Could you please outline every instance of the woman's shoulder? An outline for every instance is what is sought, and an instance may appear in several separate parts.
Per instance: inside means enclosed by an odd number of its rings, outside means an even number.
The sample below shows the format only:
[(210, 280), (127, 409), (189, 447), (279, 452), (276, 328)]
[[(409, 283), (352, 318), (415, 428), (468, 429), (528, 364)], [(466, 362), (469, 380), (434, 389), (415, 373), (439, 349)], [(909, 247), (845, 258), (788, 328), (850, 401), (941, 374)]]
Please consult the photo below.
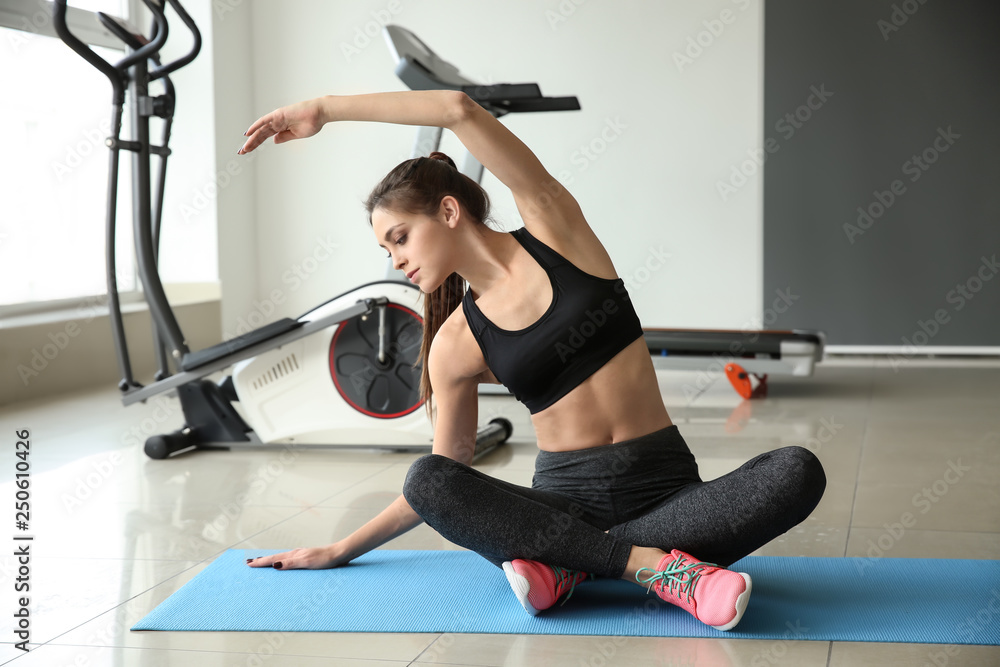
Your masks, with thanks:
[(525, 228), (530, 235), (554, 251), (582, 271), (593, 276), (606, 279), (615, 279), (619, 277), (609, 254), (597, 235), (585, 221), (583, 225), (565, 228), (534, 222), (525, 221)]
[(447, 369), (442, 369), (450, 376), (457, 379), (482, 376), (484, 371), (489, 372), (484, 356), (472, 332), (465, 315), (463, 306), (459, 305), (445, 320), (435, 335), (432, 347), (437, 347), (442, 351), (447, 363)]

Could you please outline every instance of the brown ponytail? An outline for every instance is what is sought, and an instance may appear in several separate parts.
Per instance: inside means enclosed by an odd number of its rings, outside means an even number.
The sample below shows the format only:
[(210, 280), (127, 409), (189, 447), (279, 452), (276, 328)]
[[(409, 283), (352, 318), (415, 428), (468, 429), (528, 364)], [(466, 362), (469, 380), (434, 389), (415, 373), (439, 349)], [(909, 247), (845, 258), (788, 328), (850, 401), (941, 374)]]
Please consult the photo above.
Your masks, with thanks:
[[(371, 214), (377, 208), (430, 216), (437, 216), (443, 196), (453, 196), (477, 224), (484, 224), (490, 220), (490, 200), (485, 190), (471, 178), (459, 172), (453, 160), (445, 154), (435, 151), (428, 156), (404, 161), (395, 167), (372, 191), (364, 204), (372, 225)], [(420, 395), (426, 406), (428, 417), (433, 422), (432, 389), (427, 361), (433, 339), (443, 322), (459, 307), (466, 291), (465, 281), (458, 273), (452, 273), (438, 288), (425, 296), (422, 342), (417, 364), (422, 364)]]

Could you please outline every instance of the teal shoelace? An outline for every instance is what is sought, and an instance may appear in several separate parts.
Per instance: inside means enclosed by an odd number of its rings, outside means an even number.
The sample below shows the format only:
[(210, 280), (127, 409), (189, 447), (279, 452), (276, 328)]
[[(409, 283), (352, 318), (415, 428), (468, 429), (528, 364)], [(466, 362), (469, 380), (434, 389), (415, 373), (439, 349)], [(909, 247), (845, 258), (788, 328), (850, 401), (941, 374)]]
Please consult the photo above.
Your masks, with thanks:
[(575, 570), (571, 570), (557, 566), (550, 565), (551, 568), (557, 576), (556, 587), (557, 592), (566, 581), (572, 581), (569, 592), (560, 604), (560, 606), (566, 603), (566, 602), (571, 596), (578, 582), (575, 579), (579, 573)]
[[(698, 581), (702, 575), (701, 569), (705, 567), (719, 567), (715, 564), (702, 562), (694, 562), (688, 565), (683, 564), (686, 559), (682, 558), (677, 558), (662, 571), (651, 568), (640, 568), (636, 574), (636, 582), (641, 583), (648, 583), (647, 594), (656, 582), (661, 582), (661, 590), (665, 588), (678, 597), (682, 594), (686, 595), (686, 601), (690, 602)], [(640, 574), (646, 571), (653, 573), (641, 579)]]

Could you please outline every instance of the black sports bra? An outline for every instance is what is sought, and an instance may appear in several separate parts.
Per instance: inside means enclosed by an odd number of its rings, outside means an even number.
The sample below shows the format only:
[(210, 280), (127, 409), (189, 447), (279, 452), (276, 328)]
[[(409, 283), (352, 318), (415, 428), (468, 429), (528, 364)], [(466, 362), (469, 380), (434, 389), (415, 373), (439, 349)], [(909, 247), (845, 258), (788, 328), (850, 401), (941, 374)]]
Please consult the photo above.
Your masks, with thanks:
[(486, 318), (475, 303), (470, 290), (465, 295), (462, 304), (466, 318), (491, 371), (533, 414), (551, 406), (599, 369), (624, 348), (644, 334), (622, 279), (604, 279), (586, 273), (534, 237), (523, 227), (511, 233), (545, 270), (552, 285), (553, 298), (548, 310), (534, 324), (517, 331), (502, 330)]

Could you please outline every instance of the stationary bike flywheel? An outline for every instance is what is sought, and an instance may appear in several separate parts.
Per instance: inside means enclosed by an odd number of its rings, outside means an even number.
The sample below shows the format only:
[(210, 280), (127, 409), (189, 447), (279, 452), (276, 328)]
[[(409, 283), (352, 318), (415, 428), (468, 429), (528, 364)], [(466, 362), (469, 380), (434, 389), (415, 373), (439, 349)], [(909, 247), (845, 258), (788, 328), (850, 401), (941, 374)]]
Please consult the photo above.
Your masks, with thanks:
[(414, 311), (398, 304), (389, 303), (370, 314), (357, 316), (341, 323), (331, 341), (329, 355), (330, 374), (337, 390), (348, 405), (368, 416), (387, 419), (403, 416), (412, 412), (423, 404), (419, 392), (422, 367), (417, 362), (421, 346), (423, 327), (422, 318)]

